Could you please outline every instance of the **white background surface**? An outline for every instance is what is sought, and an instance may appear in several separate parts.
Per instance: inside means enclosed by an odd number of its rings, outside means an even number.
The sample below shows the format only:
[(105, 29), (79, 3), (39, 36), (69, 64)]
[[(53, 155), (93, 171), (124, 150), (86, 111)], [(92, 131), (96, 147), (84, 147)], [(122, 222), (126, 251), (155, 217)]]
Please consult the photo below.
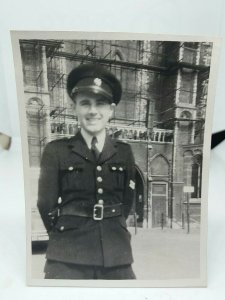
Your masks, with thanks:
[[(34, 0), (6, 1), (0, 0), (0, 131), (13, 135), (12, 148), (10, 152), (0, 152), (0, 270), (0, 299), (74, 299), (142, 299), (146, 300), (157, 299), (163, 300), (174, 299), (184, 300), (189, 299), (223, 299), (225, 291), (225, 219), (224, 215), (225, 175), (225, 141), (212, 152), (210, 172), (209, 209), (208, 288), (192, 289), (94, 289), (26, 287), (25, 276), (25, 210), (21, 153), (19, 141), (19, 121), (10, 35), (9, 30), (68, 30), (87, 31), (132, 32), (209, 36), (223, 37), (225, 40), (225, 0), (123, 0), (103, 1), (48, 0), (32, 1)], [(225, 129), (224, 107), (225, 83), (225, 54), (224, 47), (225, 43), (223, 39), (219, 73), (216, 88), (216, 97), (214, 114), (213, 131)]]

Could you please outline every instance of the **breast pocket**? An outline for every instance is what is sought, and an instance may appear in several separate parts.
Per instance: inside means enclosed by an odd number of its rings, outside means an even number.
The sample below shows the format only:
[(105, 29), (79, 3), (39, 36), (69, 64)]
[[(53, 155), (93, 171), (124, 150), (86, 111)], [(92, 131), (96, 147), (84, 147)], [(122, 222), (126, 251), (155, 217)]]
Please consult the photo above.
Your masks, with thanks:
[(126, 167), (124, 164), (116, 163), (117, 164), (114, 163), (110, 164), (109, 163), (109, 168), (110, 176), (112, 180), (112, 185), (114, 189), (123, 190), (125, 185), (126, 171), (127, 168)]
[(74, 190), (82, 190), (86, 188), (84, 179), (85, 169), (84, 164), (82, 163), (73, 163), (67, 162), (63, 164), (61, 168), (61, 173), (62, 185), (63, 189)]

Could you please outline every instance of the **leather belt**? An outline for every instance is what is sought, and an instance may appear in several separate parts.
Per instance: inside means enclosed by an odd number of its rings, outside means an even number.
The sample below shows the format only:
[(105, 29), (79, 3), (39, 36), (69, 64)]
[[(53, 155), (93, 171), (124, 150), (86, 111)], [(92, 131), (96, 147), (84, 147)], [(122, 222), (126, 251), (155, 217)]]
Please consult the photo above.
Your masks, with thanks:
[(118, 216), (122, 215), (122, 204), (105, 205), (101, 204), (96, 204), (92, 206), (72, 205), (68, 205), (60, 208), (57, 213), (58, 217), (64, 215), (68, 215), (84, 217), (90, 217), (94, 219), (95, 220), (101, 220), (104, 218), (109, 218)]

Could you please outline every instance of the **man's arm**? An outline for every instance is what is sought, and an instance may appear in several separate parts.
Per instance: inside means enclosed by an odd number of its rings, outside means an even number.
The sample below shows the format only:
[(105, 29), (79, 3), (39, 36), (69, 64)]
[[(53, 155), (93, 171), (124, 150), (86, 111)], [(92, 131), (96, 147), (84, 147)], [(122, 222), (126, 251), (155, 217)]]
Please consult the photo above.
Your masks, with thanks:
[(58, 169), (59, 162), (56, 153), (56, 144), (50, 143), (46, 145), (43, 153), (41, 163), (41, 168), (39, 180), (38, 191), (38, 200), (37, 205), (42, 219), (47, 231), (51, 230), (51, 216), (48, 214), (57, 206), (57, 202), (59, 195), (59, 167)]
[(128, 146), (126, 150), (127, 164), (127, 168), (125, 184), (124, 197), (124, 214), (125, 218), (127, 218), (130, 212), (134, 201), (135, 191), (135, 163), (134, 158), (131, 147), (130, 145), (126, 145)]

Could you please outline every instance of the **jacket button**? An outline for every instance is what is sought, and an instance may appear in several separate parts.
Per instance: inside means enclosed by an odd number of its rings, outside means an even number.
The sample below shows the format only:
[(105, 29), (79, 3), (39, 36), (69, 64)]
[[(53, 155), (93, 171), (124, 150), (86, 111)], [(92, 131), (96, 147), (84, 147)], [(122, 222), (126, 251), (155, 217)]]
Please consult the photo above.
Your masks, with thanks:
[(60, 231), (63, 231), (65, 227), (63, 226), (61, 226), (60, 229)]
[(114, 170), (118, 169), (114, 166), (112, 168), (112, 170), (116, 171)]
[(116, 210), (114, 209), (112, 209), (113, 214)]
[(102, 171), (102, 167), (99, 165), (98, 164), (97, 169), (98, 171)]
[(103, 189), (101, 188), (98, 189), (98, 194), (103, 194)]
[(99, 204), (103, 205), (104, 203), (105, 202), (101, 199), (99, 199), (98, 201), (98, 205)]
[(62, 198), (60, 196), (58, 199), (58, 204), (61, 204), (62, 202)]
[(73, 171), (74, 168), (71, 166), (67, 169), (70, 171)]
[(121, 167), (118, 168), (120, 169), (118, 170), (123, 171), (123, 168)]
[(103, 178), (102, 180), (102, 177), (97, 177), (97, 181), (100, 182), (102, 182)]

